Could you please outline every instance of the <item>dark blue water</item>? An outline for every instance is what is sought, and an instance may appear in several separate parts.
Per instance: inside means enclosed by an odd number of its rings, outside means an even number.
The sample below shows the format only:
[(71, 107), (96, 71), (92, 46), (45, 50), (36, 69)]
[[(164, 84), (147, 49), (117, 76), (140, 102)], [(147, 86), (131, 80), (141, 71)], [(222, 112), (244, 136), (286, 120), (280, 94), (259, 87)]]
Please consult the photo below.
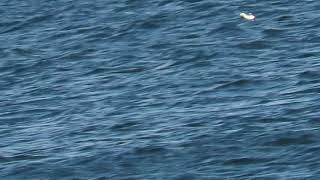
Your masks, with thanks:
[[(297, 1), (282, 0), (264, 1), (243, 0), (225, 1), (195, 0), (98, 0), (86, 1), (58, 0), (54, 1), (38, 0), (23, 1), (17, 0), (1, 0), (0, 6), (0, 179), (117, 179), (290, 179), (320, 179), (320, 48), (320, 1), (313, 0)], [(239, 17), (239, 12), (251, 12), (257, 16), (257, 21), (245, 21)]]

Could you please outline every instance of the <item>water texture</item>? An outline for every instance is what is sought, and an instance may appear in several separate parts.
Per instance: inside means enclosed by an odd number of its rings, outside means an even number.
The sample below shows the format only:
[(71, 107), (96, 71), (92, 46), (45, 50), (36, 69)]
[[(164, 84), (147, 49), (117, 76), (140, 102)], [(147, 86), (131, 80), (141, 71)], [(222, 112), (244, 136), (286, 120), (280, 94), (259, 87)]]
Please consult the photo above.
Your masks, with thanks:
[[(0, 179), (92, 179), (96, 180), (111, 179), (182, 179), (320, 179), (320, 60), (320, 12), (320, 1), (312, 0), (299, 1), (293, 0), (254, 1), (236, 0), (232, 1), (190, 0), (91, 0), (57, 0), (53, 1), (39, 0), (1, 0), (0, 6)], [(250, 12), (256, 15), (256, 21), (245, 21), (239, 17), (239, 12)]]

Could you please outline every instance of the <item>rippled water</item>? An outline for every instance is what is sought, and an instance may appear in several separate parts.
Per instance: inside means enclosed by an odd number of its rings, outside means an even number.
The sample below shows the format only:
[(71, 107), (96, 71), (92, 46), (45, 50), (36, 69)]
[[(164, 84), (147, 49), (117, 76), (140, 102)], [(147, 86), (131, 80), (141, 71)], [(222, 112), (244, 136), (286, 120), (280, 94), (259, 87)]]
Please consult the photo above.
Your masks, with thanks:
[[(161, 0), (107, 0), (79, 1), (65, 0), (47, 1), (43, 0), (33, 1), (3, 0), (0, 4), (0, 41), (0, 175), (1, 179), (211, 179), (320, 179), (320, 134), (319, 130), (320, 86), (319, 57), (320, 31), (320, 2), (315, 0), (295, 1), (282, 0), (260, 1)], [(253, 12), (257, 17), (257, 21), (247, 21), (240, 19), (239, 12)]]

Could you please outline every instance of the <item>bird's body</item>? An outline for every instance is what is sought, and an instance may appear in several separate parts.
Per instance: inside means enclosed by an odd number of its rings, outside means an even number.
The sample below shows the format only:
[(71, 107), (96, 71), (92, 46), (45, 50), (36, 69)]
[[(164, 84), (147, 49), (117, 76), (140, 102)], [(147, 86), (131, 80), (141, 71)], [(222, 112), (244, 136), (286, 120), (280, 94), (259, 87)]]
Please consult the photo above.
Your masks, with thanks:
[(257, 18), (255, 16), (250, 13), (251, 14), (241, 13), (240, 12), (240, 17), (241, 17), (247, 20), (254, 20)]

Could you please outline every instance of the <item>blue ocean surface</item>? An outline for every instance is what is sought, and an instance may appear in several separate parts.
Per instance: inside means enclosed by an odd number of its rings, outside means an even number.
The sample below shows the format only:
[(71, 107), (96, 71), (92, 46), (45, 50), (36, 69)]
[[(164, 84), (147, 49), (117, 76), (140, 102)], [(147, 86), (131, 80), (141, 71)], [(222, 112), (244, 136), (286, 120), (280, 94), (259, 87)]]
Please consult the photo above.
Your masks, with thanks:
[[(23, 179), (38, 180), (55, 179), (78, 180), (173, 179), (177, 180), (222, 179), (320, 179), (320, 0), (274, 0), (270, 1), (242, 0), (225, 1), (219, 0), (94, 0), (90, 1), (80, 0), (0, 0), (0, 179), (7, 180)], [(256, 21), (248, 21), (240, 18), (240, 12), (253, 13), (256, 17)]]

